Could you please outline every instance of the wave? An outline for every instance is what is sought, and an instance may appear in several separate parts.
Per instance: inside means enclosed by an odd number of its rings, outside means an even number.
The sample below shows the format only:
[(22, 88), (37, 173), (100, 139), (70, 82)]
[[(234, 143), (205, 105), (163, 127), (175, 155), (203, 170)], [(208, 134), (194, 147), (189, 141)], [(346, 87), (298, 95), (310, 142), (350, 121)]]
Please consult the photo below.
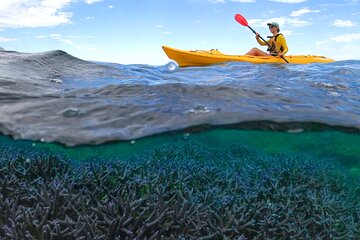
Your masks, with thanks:
[(303, 123), (305, 127), (317, 122), (323, 126), (336, 126), (340, 128), (360, 130), (360, 81), (360, 61), (343, 61), (326, 64), (292, 65), (257, 65), (246, 63), (230, 63), (198, 68), (175, 68), (170, 64), (165, 66), (131, 65), (91, 62), (76, 58), (65, 52), (60, 50), (41, 53), (23, 53), (4, 51), (0, 53), (0, 132), (17, 138), (57, 142), (70, 146), (85, 144), (97, 144), (117, 140), (129, 140), (170, 131), (175, 131), (202, 126), (244, 126), (250, 122), (252, 127), (269, 128), (275, 124), (283, 124), (278, 129), (289, 127), (293, 123)]

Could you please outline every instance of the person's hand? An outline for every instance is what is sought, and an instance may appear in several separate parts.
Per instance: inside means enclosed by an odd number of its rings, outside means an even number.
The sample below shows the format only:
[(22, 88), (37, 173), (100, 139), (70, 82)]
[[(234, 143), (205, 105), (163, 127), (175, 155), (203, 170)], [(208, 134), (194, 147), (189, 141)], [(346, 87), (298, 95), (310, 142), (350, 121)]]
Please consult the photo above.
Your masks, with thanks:
[(280, 51), (277, 55), (279, 57), (283, 57), (283, 55)]
[(256, 33), (256, 39), (259, 39), (260, 38), (260, 34), (258, 33)]

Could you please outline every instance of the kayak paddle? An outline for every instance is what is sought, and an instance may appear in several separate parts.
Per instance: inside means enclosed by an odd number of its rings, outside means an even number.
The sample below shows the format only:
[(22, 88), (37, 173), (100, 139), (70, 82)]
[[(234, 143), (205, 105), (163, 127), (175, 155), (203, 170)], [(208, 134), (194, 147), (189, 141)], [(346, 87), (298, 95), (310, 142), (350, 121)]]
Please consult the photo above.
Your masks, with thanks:
[[(235, 15), (235, 20), (242, 25), (249, 28), (255, 35), (257, 33), (249, 26), (247, 21), (242, 15), (238, 14)], [(266, 41), (259, 35), (260, 39), (266, 43), (270, 48), (271, 49), (277, 54), (278, 54), (274, 48)], [(290, 63), (283, 57), (285, 56), (280, 57), (285, 60), (286, 63)]]

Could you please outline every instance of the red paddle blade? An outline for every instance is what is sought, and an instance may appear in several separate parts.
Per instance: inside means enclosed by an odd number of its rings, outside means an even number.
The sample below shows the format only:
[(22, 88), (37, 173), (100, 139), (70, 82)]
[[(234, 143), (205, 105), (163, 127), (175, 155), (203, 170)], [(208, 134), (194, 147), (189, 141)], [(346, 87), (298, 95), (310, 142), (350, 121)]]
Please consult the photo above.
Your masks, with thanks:
[(236, 14), (235, 16), (235, 20), (242, 25), (248, 27), (248, 24), (246, 19), (241, 15), (240, 14)]

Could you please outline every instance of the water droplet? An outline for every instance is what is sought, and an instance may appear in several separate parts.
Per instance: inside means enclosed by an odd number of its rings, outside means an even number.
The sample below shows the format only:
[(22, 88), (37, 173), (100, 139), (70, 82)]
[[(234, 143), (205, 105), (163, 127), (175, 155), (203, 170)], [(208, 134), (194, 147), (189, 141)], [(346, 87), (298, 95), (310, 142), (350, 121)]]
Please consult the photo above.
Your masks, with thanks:
[(80, 111), (76, 108), (68, 108), (62, 111), (62, 115), (65, 117), (70, 117), (68, 118), (75, 117), (76, 117), (80, 115)]
[(300, 128), (296, 128), (298, 129), (290, 129), (286, 131), (289, 133), (300, 133), (304, 131), (304, 129)]
[(166, 64), (167, 69), (172, 72), (178, 69), (178, 67), (176, 63), (174, 62), (168, 62), (170, 63)]
[(50, 79), (51, 82), (54, 82), (60, 84), (63, 82), (61, 79), (53, 78), (55, 79)]
[(183, 135), (183, 139), (186, 140), (189, 138), (190, 134), (191, 133), (186, 133)]
[(340, 93), (334, 92), (328, 92), (328, 94), (327, 95), (335, 97), (339, 97), (342, 95)]
[(210, 112), (210, 108), (207, 107), (202, 105), (198, 105), (196, 106), (192, 109), (187, 111), (187, 113), (196, 113), (194, 114), (202, 113), (206, 113)]

